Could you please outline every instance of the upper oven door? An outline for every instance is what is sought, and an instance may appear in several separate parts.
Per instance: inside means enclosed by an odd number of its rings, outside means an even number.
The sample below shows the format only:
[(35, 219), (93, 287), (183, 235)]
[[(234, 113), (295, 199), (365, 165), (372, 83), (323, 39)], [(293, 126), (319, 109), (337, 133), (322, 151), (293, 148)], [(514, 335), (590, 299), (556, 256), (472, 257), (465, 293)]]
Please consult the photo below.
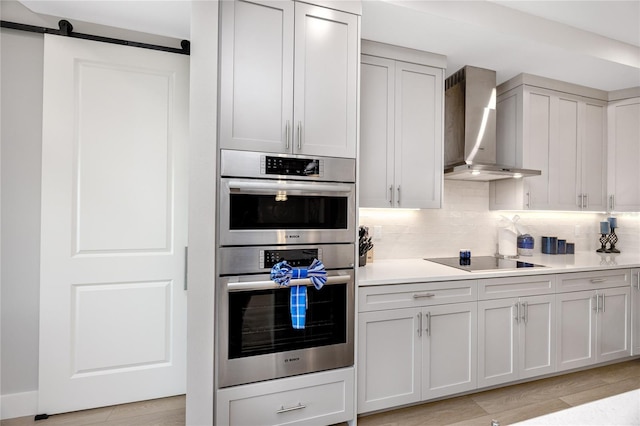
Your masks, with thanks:
[(311, 182), (288, 180), (221, 178), (219, 219), (220, 225), (220, 246), (247, 245), (296, 244), (339, 243), (353, 242), (355, 238), (355, 183)]

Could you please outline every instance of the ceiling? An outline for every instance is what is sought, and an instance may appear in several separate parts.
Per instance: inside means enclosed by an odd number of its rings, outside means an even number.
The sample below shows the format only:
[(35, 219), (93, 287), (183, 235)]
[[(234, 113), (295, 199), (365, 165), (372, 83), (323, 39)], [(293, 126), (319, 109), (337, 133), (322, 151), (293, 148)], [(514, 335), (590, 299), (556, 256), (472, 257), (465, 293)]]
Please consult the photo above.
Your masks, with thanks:
[[(473, 1), (363, 0), (362, 38), (394, 44), (445, 55), (448, 63), (447, 76), (467, 64), (497, 70), (498, 84), (523, 72), (570, 82), (608, 91), (640, 86), (640, 0), (615, 1), (611, 0), (533, 1)], [(183, 39), (189, 39), (191, 2), (186, 0), (101, 1), (20, 0), (34, 12), (77, 20)]]

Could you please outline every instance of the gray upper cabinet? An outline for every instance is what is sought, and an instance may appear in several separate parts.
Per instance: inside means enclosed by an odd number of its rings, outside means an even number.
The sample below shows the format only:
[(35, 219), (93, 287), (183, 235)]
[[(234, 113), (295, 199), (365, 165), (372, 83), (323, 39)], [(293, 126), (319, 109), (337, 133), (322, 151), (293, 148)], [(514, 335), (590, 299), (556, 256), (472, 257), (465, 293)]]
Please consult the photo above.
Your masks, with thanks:
[(622, 211), (640, 212), (640, 97), (628, 98), (630, 99), (617, 100), (609, 104), (608, 109), (609, 146), (608, 167), (608, 181), (609, 187), (608, 207), (609, 211), (624, 212)]
[[(606, 97), (606, 93), (598, 91), (593, 98), (582, 94), (592, 95), (595, 90), (585, 92), (585, 88), (525, 75), (512, 80), (517, 87), (509, 88), (511, 82), (505, 83), (498, 88), (497, 112), (497, 140), (500, 163), (541, 170), (543, 175), (521, 179), (509, 179), (491, 182), (490, 189), (490, 209), (521, 209), (579, 211), (605, 211), (606, 204), (606, 101), (595, 96)], [(546, 87), (542, 88), (539, 79)], [(507, 90), (500, 90), (506, 86)]]
[(229, 149), (356, 158), (357, 134), (357, 95), (359, 44), (359, 16), (294, 1), (251, 1), (237, 0), (221, 2), (220, 99), (219, 147)]
[[(361, 58), (361, 135), (359, 163), (360, 167), (360, 207), (441, 208), (443, 163), (442, 155), (443, 143), (443, 69), (439, 67), (446, 61), (441, 56), (363, 40), (363, 54)], [(424, 65), (432, 62), (434, 66)]]

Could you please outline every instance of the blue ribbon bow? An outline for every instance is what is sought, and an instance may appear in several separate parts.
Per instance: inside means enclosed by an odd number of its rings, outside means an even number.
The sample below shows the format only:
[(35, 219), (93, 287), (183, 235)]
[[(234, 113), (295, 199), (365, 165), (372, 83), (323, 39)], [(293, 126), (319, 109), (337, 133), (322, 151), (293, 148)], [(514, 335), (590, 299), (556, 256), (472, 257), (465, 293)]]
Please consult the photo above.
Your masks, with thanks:
[[(270, 278), (276, 283), (281, 286), (289, 286), (290, 279), (301, 279), (308, 278), (319, 291), (326, 282), (326, 272), (323, 263), (316, 258), (308, 268), (293, 268), (285, 261), (281, 261), (272, 267)], [(290, 286), (290, 310), (293, 329), (304, 329), (306, 316), (307, 302), (307, 290), (305, 285), (297, 286)]]
[(307, 268), (293, 268), (284, 260), (274, 265), (271, 270), (271, 280), (281, 286), (289, 286), (290, 279), (302, 279), (307, 278), (311, 281), (315, 288), (319, 290), (326, 282), (326, 272), (323, 264), (319, 259), (314, 259), (311, 265)]

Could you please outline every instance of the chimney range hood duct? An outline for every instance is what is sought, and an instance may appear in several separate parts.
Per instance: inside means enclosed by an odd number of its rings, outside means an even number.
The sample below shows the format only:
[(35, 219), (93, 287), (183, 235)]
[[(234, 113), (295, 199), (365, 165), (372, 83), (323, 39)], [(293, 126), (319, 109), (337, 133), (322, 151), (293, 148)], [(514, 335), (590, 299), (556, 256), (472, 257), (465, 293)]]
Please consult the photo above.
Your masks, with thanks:
[(496, 71), (467, 66), (455, 73), (445, 80), (445, 130), (444, 153), (444, 179), (484, 181), (541, 175), (540, 171), (519, 168), (497, 164), (496, 141)]

